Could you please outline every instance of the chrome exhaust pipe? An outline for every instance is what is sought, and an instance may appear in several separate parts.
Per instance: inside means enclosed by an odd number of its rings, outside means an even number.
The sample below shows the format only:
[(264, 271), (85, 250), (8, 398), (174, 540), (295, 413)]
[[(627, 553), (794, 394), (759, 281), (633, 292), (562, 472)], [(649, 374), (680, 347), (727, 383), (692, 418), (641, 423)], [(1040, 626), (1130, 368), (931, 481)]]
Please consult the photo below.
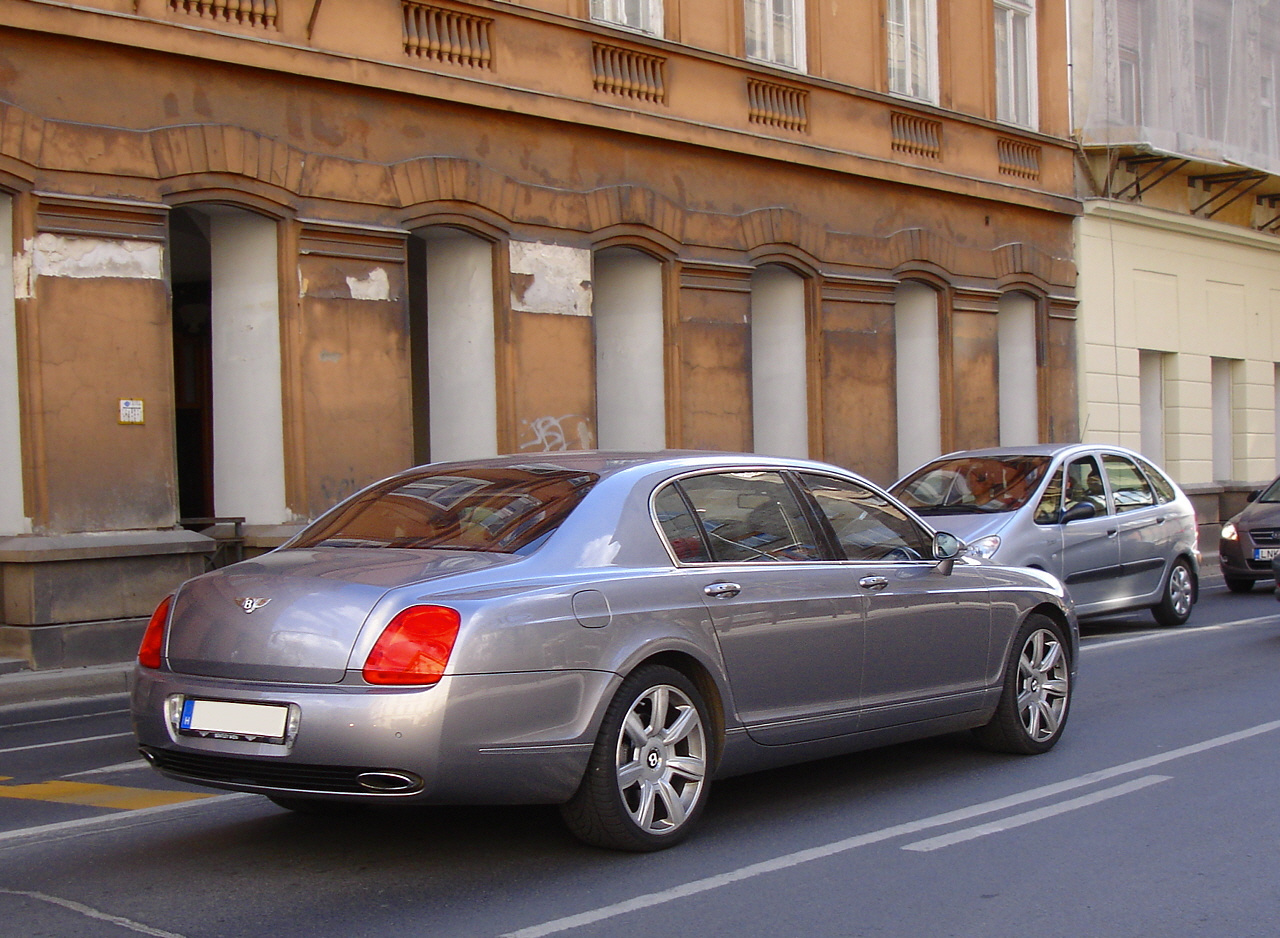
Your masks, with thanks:
[(389, 770), (362, 772), (357, 777), (358, 783), (367, 790), (380, 793), (398, 793), (414, 791), (422, 786), (422, 780), (408, 773)]

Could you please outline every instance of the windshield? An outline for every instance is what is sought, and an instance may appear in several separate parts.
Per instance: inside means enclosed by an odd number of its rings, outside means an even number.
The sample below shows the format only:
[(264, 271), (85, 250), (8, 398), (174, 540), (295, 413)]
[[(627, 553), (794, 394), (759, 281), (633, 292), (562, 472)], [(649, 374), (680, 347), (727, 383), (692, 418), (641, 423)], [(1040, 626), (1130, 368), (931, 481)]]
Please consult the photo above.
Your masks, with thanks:
[(396, 477), (350, 500), (303, 531), (288, 547), (377, 547), (462, 550), (524, 554), (534, 551), (559, 526), (599, 478), (596, 473), (532, 464), (500, 467), (426, 468), (418, 475)]
[(1255, 501), (1265, 503), (1280, 503), (1280, 478), (1278, 478), (1260, 494)]
[(924, 515), (1009, 512), (1019, 509), (1033, 496), (1051, 461), (1049, 456), (1007, 455), (1003, 456), (964, 456), (940, 460), (922, 468), (894, 488), (893, 493), (909, 507)]

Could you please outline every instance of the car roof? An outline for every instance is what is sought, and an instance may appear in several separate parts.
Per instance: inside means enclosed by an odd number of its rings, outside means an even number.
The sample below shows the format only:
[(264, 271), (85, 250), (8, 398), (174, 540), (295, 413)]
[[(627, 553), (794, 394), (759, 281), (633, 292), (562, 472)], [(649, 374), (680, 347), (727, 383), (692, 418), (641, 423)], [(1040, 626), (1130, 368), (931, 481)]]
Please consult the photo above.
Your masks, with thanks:
[(663, 470), (677, 472), (685, 470), (708, 469), (748, 465), (762, 467), (785, 467), (840, 472), (861, 478), (860, 474), (835, 465), (799, 458), (779, 457), (750, 453), (702, 450), (618, 451), (587, 450), (585, 451), (535, 452), (426, 464), (402, 471), (399, 476), (447, 472), (450, 468), (487, 467), (541, 466), (592, 472), (604, 477), (636, 469), (644, 471)]
[(1023, 446), (1005, 446), (956, 451), (939, 456), (929, 462), (965, 456), (1015, 456), (1038, 455), (1055, 457), (1061, 454), (1076, 452), (1109, 452), (1138, 457), (1150, 462), (1151, 460), (1132, 450), (1119, 445), (1100, 443), (1046, 443)]

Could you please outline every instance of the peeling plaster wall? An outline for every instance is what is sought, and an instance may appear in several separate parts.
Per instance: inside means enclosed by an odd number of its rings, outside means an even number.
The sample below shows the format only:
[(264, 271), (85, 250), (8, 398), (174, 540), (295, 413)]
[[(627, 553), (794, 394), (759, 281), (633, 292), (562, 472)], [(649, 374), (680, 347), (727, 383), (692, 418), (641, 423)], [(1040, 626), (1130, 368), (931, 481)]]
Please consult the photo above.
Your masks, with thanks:
[(14, 267), (17, 278), (16, 288), (20, 299), (35, 296), (34, 284), (37, 277), (60, 277), (82, 279), (114, 278), (160, 280), (164, 277), (162, 245), (153, 242), (132, 240), (111, 240), (64, 236), (46, 232), (26, 241), (22, 257), (16, 260)]
[(539, 242), (511, 241), (510, 246), (512, 293), (512, 309), (521, 312), (584, 316), (591, 316), (591, 300), (592, 296), (591, 273), (592, 256), (589, 250)]
[(24, 517), (22, 455), (18, 396), (19, 392), (15, 297), (15, 268), (13, 248), (13, 222), (12, 199), (0, 193), (0, 269), (0, 536), (27, 533), (30, 529), (30, 520)]

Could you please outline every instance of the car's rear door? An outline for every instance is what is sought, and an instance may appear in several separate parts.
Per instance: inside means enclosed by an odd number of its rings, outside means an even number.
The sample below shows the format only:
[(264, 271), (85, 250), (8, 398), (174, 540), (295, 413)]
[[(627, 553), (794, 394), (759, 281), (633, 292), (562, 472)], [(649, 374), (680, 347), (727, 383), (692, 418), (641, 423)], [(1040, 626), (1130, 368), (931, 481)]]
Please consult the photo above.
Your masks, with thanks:
[(1173, 555), (1179, 525), (1167, 523), (1173, 513), (1173, 508), (1161, 504), (1149, 482), (1133, 461), (1121, 455), (1104, 452), (1103, 463), (1116, 513), (1119, 547), (1121, 576), (1125, 595), (1134, 598), (1150, 595), (1159, 590), (1166, 566)]

